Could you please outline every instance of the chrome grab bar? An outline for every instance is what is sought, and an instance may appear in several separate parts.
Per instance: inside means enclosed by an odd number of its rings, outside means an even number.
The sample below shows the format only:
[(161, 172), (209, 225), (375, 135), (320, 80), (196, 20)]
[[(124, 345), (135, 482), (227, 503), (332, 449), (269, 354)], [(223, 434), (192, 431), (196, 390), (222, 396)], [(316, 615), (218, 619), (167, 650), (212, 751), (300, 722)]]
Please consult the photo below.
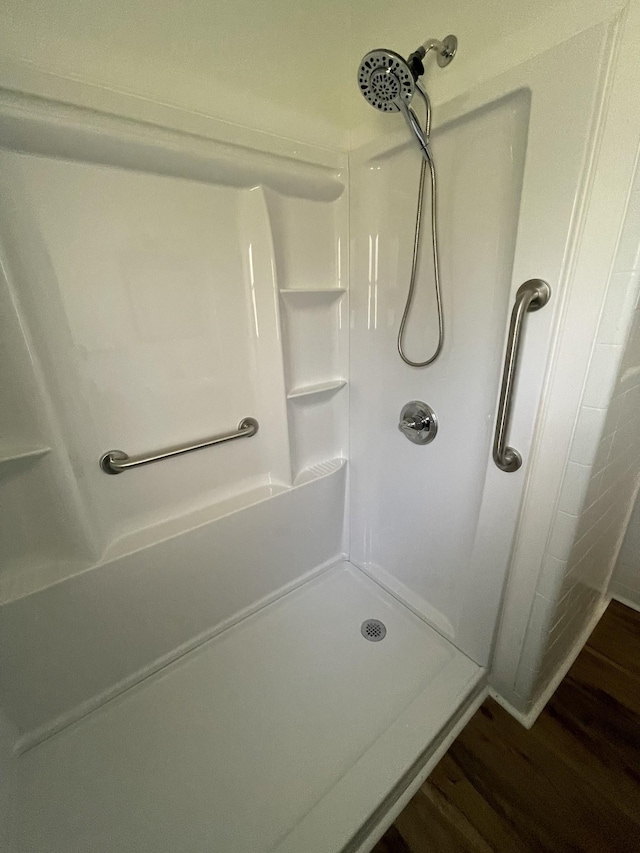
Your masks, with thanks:
[(525, 313), (539, 310), (546, 305), (551, 295), (550, 286), (542, 279), (530, 279), (520, 286), (517, 292), (511, 315), (500, 394), (493, 448), (493, 459), (498, 468), (506, 472), (514, 472), (522, 466), (522, 457), (516, 449), (505, 444), (511, 413), (514, 381), (521, 344)]
[(191, 444), (174, 446), (149, 455), (143, 455), (131, 457), (123, 451), (113, 450), (107, 452), (100, 458), (100, 467), (105, 473), (115, 475), (130, 469), (164, 459), (240, 438), (253, 436), (257, 433), (259, 426), (257, 419), (247, 417), (240, 422), (236, 431), (231, 432)]

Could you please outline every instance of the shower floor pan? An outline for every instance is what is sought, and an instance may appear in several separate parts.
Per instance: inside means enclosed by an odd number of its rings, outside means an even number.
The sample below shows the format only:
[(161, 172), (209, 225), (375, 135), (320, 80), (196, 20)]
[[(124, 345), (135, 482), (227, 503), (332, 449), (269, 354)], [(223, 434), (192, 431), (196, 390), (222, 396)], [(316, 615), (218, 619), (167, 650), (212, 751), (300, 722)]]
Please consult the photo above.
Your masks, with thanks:
[[(477, 694), (483, 683), (483, 671), (351, 564), (341, 563), (251, 616), (21, 756), (18, 766), (15, 849), (53, 853), (223, 853), (328, 853), (359, 849), (368, 831), (399, 794), (447, 731), (453, 716)], [(371, 643), (361, 633), (362, 623), (371, 617), (385, 623), (386, 637)]]

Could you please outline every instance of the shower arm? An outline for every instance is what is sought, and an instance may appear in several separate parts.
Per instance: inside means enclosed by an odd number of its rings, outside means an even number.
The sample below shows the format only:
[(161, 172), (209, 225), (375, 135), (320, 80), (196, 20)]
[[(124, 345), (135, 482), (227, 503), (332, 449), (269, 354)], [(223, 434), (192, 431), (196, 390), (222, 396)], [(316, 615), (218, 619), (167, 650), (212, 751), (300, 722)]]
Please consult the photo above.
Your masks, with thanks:
[(424, 73), (424, 67), (422, 61), (429, 52), (433, 50), (437, 52), (437, 62), (440, 67), (446, 67), (453, 59), (457, 51), (458, 44), (457, 39), (454, 35), (450, 34), (442, 41), (434, 38), (428, 39), (413, 52), (406, 62), (412, 70), (414, 75), (415, 80)]
[(439, 53), (442, 53), (445, 49), (443, 42), (440, 40), (432, 38), (427, 40), (421, 45), (421, 49), (424, 50), (424, 55), (426, 55), (429, 51), (433, 49), (437, 49)]

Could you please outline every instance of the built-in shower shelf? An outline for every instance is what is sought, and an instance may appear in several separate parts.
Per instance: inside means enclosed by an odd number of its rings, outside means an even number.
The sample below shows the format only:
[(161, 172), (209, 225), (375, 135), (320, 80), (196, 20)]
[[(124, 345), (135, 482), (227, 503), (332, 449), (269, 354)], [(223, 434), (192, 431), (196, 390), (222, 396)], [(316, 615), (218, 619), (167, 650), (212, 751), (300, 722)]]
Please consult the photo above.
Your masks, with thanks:
[(346, 386), (348, 380), (342, 379), (336, 379), (321, 383), (305, 385), (295, 388), (288, 392), (287, 399), (295, 399), (302, 398), (334, 392)]
[(36, 447), (14, 446), (0, 446), (0, 464), (5, 463), (23, 460), (34, 460), (50, 452), (51, 448), (42, 446)]
[(346, 288), (341, 288), (334, 287), (330, 288), (284, 288), (280, 289), (280, 293), (285, 297), (320, 297), (324, 296), (330, 298), (340, 297), (346, 293)]
[(294, 482), (294, 486), (299, 486), (332, 473), (340, 469), (348, 461), (343, 457), (336, 457), (336, 458), (314, 464), (303, 469), (295, 476)]

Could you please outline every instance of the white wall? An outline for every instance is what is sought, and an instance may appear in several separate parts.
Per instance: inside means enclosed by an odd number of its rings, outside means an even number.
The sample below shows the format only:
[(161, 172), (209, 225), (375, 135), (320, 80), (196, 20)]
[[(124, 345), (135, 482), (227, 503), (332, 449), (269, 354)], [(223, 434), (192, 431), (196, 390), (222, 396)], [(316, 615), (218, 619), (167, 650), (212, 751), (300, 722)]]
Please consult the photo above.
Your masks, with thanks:
[(514, 684), (508, 700), (522, 713), (540, 709), (540, 704), (557, 683), (606, 606), (611, 575), (640, 481), (640, 432), (637, 427), (640, 416), (640, 312), (635, 310), (640, 284), (640, 184), (637, 177), (627, 202), (625, 219), (600, 316), (566, 462), (538, 577)]
[[(360, 56), (374, 47), (386, 46), (406, 54), (423, 40), (455, 32), (460, 40), (460, 54), (445, 73), (429, 73), (429, 87), (435, 102), (442, 102), (538, 53), (540, 44), (563, 41), (578, 30), (608, 17), (624, 4), (620, 1), (529, 0), (516, 6), (507, 0), (480, 4), (470, 1), (426, 5), (422, 0), (352, 0), (348, 5), (332, 0), (317, 4), (313, 0), (239, 1), (166, 0), (160, 8), (152, 2), (81, 0), (35, 0), (29, 3), (7, 0), (0, 9), (0, 80), (32, 91), (65, 90), (67, 98), (81, 98), (75, 86), (64, 87), (63, 80), (94, 84), (93, 100), (107, 102), (114, 90), (271, 133), (334, 148), (347, 148), (352, 130), (356, 146), (380, 131), (388, 117), (378, 116), (359, 96), (355, 79)], [(38, 68), (50, 75), (47, 81), (25, 78)], [(14, 79), (14, 63), (22, 64), (24, 73)]]
[[(452, 3), (426, 3), (419, 0), (372, 0), (357, 0), (351, 3), (352, 27), (351, 65), (347, 79), (349, 83), (355, 76), (354, 58), (357, 63), (363, 54), (375, 47), (387, 47), (406, 55), (429, 37), (443, 38), (447, 33), (455, 33), (459, 41), (459, 51), (454, 61), (444, 71), (437, 68), (433, 57), (428, 61), (425, 81), (433, 103), (437, 106), (494, 78), (600, 21), (610, 19), (625, 5), (623, 0), (578, 0), (528, 0), (516, 4), (503, 0), (479, 3), (468, 0)], [(343, 93), (347, 104), (352, 148), (384, 134), (391, 123), (400, 128), (403, 119), (381, 114), (367, 105), (360, 96), (354, 84)]]
[[(626, 532), (615, 567), (611, 581), (610, 592), (616, 597), (635, 607), (640, 609), (640, 499), (636, 498), (635, 504), (630, 516)], [(628, 435), (638, 436), (638, 425), (640, 421), (640, 299), (639, 299), (623, 362), (623, 372), (619, 379), (618, 389), (628, 388), (627, 395), (623, 403), (617, 405), (624, 410), (620, 417), (623, 423), (626, 419)]]
[[(637, 311), (623, 352), (620, 344), (603, 342), (618, 337), (626, 324), (622, 306), (637, 297), (639, 275), (635, 273), (618, 273), (612, 280), (613, 292), (608, 295), (581, 409), (577, 420), (570, 458), (566, 468), (555, 523), (550, 536), (528, 629), (529, 638), (521, 664), (519, 686), (536, 698), (553, 681), (607, 601), (608, 586), (640, 480), (640, 432), (637, 425), (640, 417), (640, 315)], [(534, 663), (529, 667), (535, 679), (526, 671), (538, 637), (544, 638)], [(637, 236), (640, 218), (635, 216), (631, 231)], [(618, 371), (613, 386), (609, 377), (617, 363)], [(593, 437), (599, 434), (599, 439), (594, 447)], [(528, 678), (532, 681), (531, 688), (526, 687)]]
[(640, 500), (636, 500), (613, 574), (610, 590), (614, 597), (637, 609), (640, 609)]
[(24, 3), (10, 0), (0, 9), (0, 50), (5, 60), (19, 59), (56, 76), (85, 81), (107, 90), (116, 89), (187, 110), (211, 115), (239, 125), (334, 147), (344, 147), (346, 118), (340, 93), (348, 63), (348, 19), (339, 0), (317, 3), (297, 0), (213, 2), (169, 0), (161, 4), (128, 0), (105, 3), (98, 0)]
[[(578, 418), (587, 392), (592, 396), (588, 409), (606, 409), (633, 309), (632, 297), (627, 298), (627, 287), (632, 286), (637, 244), (637, 217), (631, 216), (627, 232), (622, 233), (629, 199), (631, 211), (638, 198), (629, 192), (637, 158), (640, 123), (637, 112), (628, 108), (637, 90), (637, 70), (630, 58), (640, 47), (640, 17), (637, 3), (630, 4), (613, 74), (610, 79), (610, 96), (601, 126), (601, 144), (592, 170), (586, 205), (575, 213), (582, 218), (574, 264), (574, 281), (552, 355), (544, 403), (541, 409), (534, 460), (515, 544), (494, 659), (492, 682), (498, 694), (531, 722), (548, 693), (535, 691), (556, 605), (537, 595), (539, 580), (545, 579), (542, 589), (561, 588), (578, 524), (591, 525), (602, 503), (580, 523), (577, 518), (588, 484), (583, 477), (582, 490), (570, 512), (558, 516), (560, 497), (568, 465), (577, 449), (572, 446)], [(596, 609), (570, 606), (559, 624), (574, 627), (578, 642), (566, 655), (546, 680), (551, 691), (594, 621), (607, 599), (598, 593)], [(596, 422), (587, 432), (587, 453), (595, 457), (605, 413), (596, 411)], [(549, 543), (565, 541), (557, 562), (545, 561)], [(565, 532), (556, 523), (559, 519), (571, 522)], [(604, 335), (596, 342), (599, 327)]]

